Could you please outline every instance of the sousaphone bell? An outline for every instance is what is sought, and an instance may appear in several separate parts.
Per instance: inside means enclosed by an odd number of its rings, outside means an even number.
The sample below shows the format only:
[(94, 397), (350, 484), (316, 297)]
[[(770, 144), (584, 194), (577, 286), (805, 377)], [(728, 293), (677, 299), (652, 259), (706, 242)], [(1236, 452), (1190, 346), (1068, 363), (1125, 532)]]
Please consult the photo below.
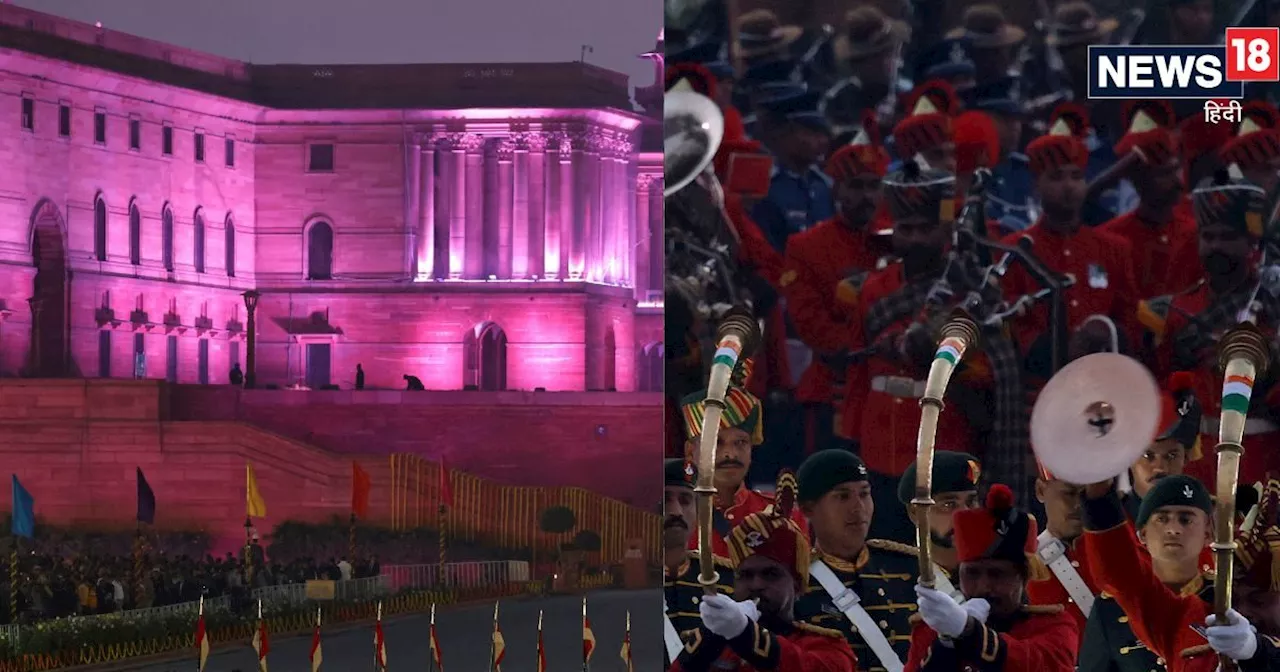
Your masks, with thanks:
[(664, 130), (664, 172), (665, 178), (664, 198), (679, 191), (698, 178), (712, 162), (723, 138), (724, 130), (724, 116), (718, 106), (710, 99), (689, 89), (683, 90), (674, 88), (665, 94), (663, 114)]
[(1058, 479), (1077, 485), (1087, 485), (1112, 479), (1125, 472), (1147, 449), (1159, 430), (1162, 401), (1157, 383), (1145, 366), (1130, 357), (1113, 353), (1097, 353), (1077, 359), (1060, 370), (1041, 391), (1032, 412), (1030, 431), (1033, 450), (1041, 465)]

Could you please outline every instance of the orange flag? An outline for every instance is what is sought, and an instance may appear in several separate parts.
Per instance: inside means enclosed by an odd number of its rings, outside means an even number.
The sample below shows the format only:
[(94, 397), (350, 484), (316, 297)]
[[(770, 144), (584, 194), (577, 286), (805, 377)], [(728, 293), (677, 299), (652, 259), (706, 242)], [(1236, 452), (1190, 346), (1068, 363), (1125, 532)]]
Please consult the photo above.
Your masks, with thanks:
[(433, 603), (431, 609), (431, 615), (429, 635), (429, 644), (433, 662), (439, 672), (443, 672), (442, 655), (436, 629), (435, 618), (435, 604)]
[(587, 614), (587, 600), (584, 595), (583, 602), (583, 658), (584, 666), (589, 662), (596, 646), (596, 640), (593, 632), (591, 628)]
[(262, 617), (262, 603), (259, 599), (258, 608), (258, 626), (255, 632), (251, 643), (257, 655), (259, 672), (268, 672), (267, 656), (270, 650), (268, 637), (268, 633), (266, 621)]
[(210, 643), (208, 637), (203, 610), (203, 595), (199, 603), (199, 614), (196, 628), (195, 643), (198, 653), (198, 672), (204, 672), (209, 654), (210, 650)]
[(310, 664), (311, 672), (319, 672), (322, 664), (321, 631), (321, 613), (319, 607), (317, 610), (317, 618), (310, 651)]
[(375, 631), (375, 668), (376, 672), (386, 672), (387, 663), (387, 659), (384, 633), (382, 623), (382, 605), (379, 601)]
[(367, 516), (371, 486), (369, 474), (353, 461), (352, 512), (355, 516), (363, 519)]
[(493, 624), (492, 643), (491, 647), (492, 653), (492, 666), (495, 672), (500, 672), (502, 663), (505, 657), (505, 640), (501, 632), (498, 619), (499, 603), (495, 602), (494, 619)]
[(620, 653), (621, 659), (625, 662), (627, 672), (634, 672), (632, 657), (630, 635), (630, 615), (628, 610), (626, 617), (626, 627), (623, 644)]

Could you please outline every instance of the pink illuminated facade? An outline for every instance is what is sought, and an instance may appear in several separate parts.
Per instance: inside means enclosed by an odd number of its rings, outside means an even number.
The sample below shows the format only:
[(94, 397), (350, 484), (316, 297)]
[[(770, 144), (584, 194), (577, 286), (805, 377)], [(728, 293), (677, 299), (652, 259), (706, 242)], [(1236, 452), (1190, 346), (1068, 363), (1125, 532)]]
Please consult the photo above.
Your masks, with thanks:
[(661, 155), (655, 120), (632, 110), (625, 76), (585, 64), (333, 66), (258, 66), (214, 57), (0, 4), (0, 159), (7, 175), (0, 189), (0, 375), (163, 378), (182, 383), (226, 384), (233, 362), (245, 366), (246, 290), (257, 290), (257, 384), (353, 387), (357, 364), (362, 364), (367, 388), (403, 388), (403, 373), (417, 376), (429, 390), (658, 391), (661, 384)]

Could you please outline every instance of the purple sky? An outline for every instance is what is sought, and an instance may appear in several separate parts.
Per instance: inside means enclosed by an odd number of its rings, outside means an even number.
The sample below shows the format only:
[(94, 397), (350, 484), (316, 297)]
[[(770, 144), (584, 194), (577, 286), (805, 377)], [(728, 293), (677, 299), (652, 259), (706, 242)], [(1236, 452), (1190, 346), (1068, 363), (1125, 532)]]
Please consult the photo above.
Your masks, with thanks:
[(0, 0), (89, 23), (101, 21), (104, 27), (231, 58), (261, 63), (557, 62), (577, 61), (582, 43), (594, 46), (589, 62), (631, 75), (633, 86), (652, 83), (652, 65), (635, 57), (652, 48), (662, 24), (662, 3), (655, 0), (27, 0)]

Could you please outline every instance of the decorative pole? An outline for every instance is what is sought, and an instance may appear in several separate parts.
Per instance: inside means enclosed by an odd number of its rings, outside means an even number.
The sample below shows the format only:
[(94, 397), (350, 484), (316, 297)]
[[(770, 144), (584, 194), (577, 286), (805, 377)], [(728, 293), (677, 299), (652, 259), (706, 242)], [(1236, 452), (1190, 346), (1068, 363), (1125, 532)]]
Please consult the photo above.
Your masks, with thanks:
[(16, 626), (18, 622), (18, 582), (19, 538), (16, 534), (14, 537), (10, 561), (10, 593), (9, 597), (10, 607), (10, 624)]
[(353, 510), (350, 516), (349, 539), (349, 562), (354, 565), (356, 562), (356, 522), (357, 520), (356, 515)]
[(256, 307), (261, 294), (254, 290), (249, 290), (243, 293), (244, 302), (247, 310), (246, 343), (246, 367), (244, 379), (244, 389), (254, 389), (256, 384)]
[(246, 586), (251, 593), (253, 589), (254, 565), (254, 560), (252, 550), (252, 538), (253, 528), (250, 516), (246, 516), (246, 520), (244, 525), (246, 533), (246, 543), (244, 551), (244, 557), (246, 582)]
[(134, 576), (135, 582), (133, 604), (133, 608), (141, 608), (140, 603), (143, 593), (144, 570), (143, 561), (143, 550), (144, 540), (143, 536), (142, 523), (138, 521), (134, 545)]

